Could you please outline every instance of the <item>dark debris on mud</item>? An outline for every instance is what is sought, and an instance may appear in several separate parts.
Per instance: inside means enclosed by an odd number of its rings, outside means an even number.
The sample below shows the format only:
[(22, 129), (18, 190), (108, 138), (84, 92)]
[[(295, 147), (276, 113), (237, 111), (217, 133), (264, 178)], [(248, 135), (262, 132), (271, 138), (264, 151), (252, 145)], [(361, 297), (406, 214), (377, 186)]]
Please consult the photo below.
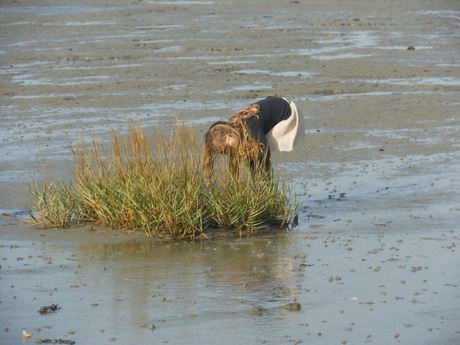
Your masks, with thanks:
[(57, 304), (53, 304), (49, 306), (42, 306), (39, 310), (38, 312), (43, 315), (44, 314), (54, 313), (58, 310), (62, 308)]
[(37, 339), (36, 338), (35, 343), (48, 344), (60, 344), (75, 345), (76, 343), (76, 342), (72, 340), (56, 339)]

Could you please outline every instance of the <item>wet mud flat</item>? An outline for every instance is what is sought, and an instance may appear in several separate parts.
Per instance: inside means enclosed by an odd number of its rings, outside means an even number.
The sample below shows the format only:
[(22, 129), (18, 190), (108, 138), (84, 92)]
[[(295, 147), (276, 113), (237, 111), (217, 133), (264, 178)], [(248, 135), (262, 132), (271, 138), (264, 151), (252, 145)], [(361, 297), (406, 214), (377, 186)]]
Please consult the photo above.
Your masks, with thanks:
[[(14, 218), (28, 217), (27, 184), (42, 176), (44, 163), (52, 165), (55, 176), (67, 179), (71, 166), (68, 142), (93, 133), (103, 141), (110, 139), (110, 130), (125, 131), (129, 120), (137, 120), (145, 129), (170, 131), (177, 119), (193, 126), (199, 136), (212, 121), (228, 118), (232, 112), (259, 98), (277, 94), (293, 99), (305, 113), (307, 141), (304, 150), (273, 156), (275, 171), (286, 173), (300, 202), (299, 226), (291, 231), (247, 238), (228, 238), (190, 242), (156, 242), (142, 235), (82, 228), (69, 231), (31, 229), (14, 220), (0, 219), (0, 344), (35, 343), (35, 339), (73, 341), (77, 344), (134, 344), (157, 343), (182, 344), (364, 344), (456, 344), (460, 339), (458, 226), (460, 198), (458, 173), (460, 169), (458, 100), (460, 95), (458, 4), (454, 1), (371, 2), (367, 1), (110, 1), (3, 1), (0, 11), (0, 112), (0, 212)], [(39, 314), (39, 309), (54, 305), (60, 306), (52, 313)], [(23, 330), (32, 336), (24, 339)]]
[[(417, 215), (416, 208), (408, 212), (395, 212), (392, 217), (372, 213), (381, 203), (367, 200), (368, 208), (353, 211), (360, 203), (349, 200), (329, 200), (323, 200), (310, 217), (302, 217), (302, 225), (291, 232), (238, 239), (169, 243), (144, 240), (120, 240), (111, 233), (95, 234), (99, 241), (85, 241), (86, 233), (80, 233), (80, 239), (71, 240), (62, 233), (47, 230), (25, 235), (21, 226), (14, 226), (15, 234), (3, 235), (0, 249), (2, 285), (1, 308), (2, 315), (7, 315), (1, 339), (9, 344), (22, 344), (22, 329), (31, 334), (31, 339), (61, 339), (78, 343), (127, 344), (161, 343), (190, 344), (214, 343), (219, 344), (257, 343), (279, 344), (302, 343), (326, 344), (335, 343), (393, 343), (454, 344), (458, 339), (458, 231), (454, 230), (453, 219), (449, 225), (442, 220)], [(55, 304), (59, 306), (54, 313), (40, 314), (40, 309)], [(366, 221), (360, 214), (371, 213)]]

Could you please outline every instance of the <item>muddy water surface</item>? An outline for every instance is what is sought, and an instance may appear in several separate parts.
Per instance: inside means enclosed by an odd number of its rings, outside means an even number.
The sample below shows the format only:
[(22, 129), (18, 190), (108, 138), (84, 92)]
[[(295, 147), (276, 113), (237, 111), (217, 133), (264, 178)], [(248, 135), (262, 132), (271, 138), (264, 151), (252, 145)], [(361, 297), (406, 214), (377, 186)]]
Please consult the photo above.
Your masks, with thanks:
[[(4, 1), (0, 8), (0, 212), (10, 218), (0, 218), (0, 345), (35, 343), (35, 339), (61, 339), (83, 344), (364, 344), (457, 344), (460, 340), (460, 278), (458, 246), (460, 143), (459, 3), (450, 0), (389, 2), (385, 1), (220, 1)], [(305, 113), (307, 138), (305, 147), (293, 153), (273, 155), (275, 172), (284, 171), (301, 203), (298, 227), (289, 232), (246, 238), (229, 238), (176, 243), (151, 241), (142, 235), (80, 228), (72, 231), (31, 229), (14, 220), (27, 217), (30, 206), (26, 185), (42, 177), (43, 165), (51, 165), (56, 177), (68, 179), (71, 166), (68, 143), (93, 133), (102, 141), (108, 141), (112, 129), (124, 133), (130, 120), (139, 121), (151, 137), (157, 127), (167, 133), (178, 119), (189, 124), (201, 136), (207, 126), (259, 98), (275, 94), (293, 99)], [(55, 303), (60, 307), (55, 313), (42, 315), (37, 311)], [(32, 335), (24, 340), (22, 330)]]

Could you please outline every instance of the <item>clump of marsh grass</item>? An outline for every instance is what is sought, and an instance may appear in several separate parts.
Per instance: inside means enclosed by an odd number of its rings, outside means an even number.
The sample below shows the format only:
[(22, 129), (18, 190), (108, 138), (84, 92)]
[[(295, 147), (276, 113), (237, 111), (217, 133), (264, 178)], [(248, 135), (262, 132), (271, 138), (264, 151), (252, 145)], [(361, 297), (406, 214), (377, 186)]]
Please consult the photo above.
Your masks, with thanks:
[(205, 191), (208, 210), (219, 228), (237, 231), (241, 234), (254, 232), (270, 225), (285, 229), (296, 216), (297, 202), (290, 199), (291, 194), (287, 182), (280, 180), (273, 180), (261, 166), (252, 170), (248, 167), (240, 167), (236, 172), (222, 164), (219, 164), (217, 178), (215, 182)]
[(183, 126), (177, 126), (171, 136), (165, 136), (158, 132), (152, 147), (148, 144), (141, 126), (130, 123), (127, 137), (122, 138), (113, 131), (111, 145), (103, 146), (94, 137), (89, 145), (82, 140), (70, 148), (74, 163), (72, 184), (50, 180), (40, 185), (36, 181), (31, 190), (39, 216), (36, 222), (42, 225), (66, 228), (85, 222), (93, 222), (109, 228), (144, 231), (148, 236), (162, 238), (191, 238), (203, 232), (211, 224), (227, 230), (250, 233), (269, 224), (281, 227), (289, 226), (298, 205), (289, 199), (289, 190), (286, 183), (260, 177), (258, 172), (242, 168), (237, 177), (228, 166), (221, 166), (212, 185), (207, 185), (200, 168), (201, 146), (197, 141), (193, 132)]
[(55, 227), (67, 228), (78, 222), (79, 212), (78, 202), (74, 193), (72, 186), (62, 182), (60, 184), (56, 184), (53, 180), (45, 181), (44, 185), (39, 185), (36, 180), (31, 188), (31, 192), (34, 198), (36, 206), (40, 216), (39, 221), (32, 216), (34, 220), (37, 224), (44, 224)]

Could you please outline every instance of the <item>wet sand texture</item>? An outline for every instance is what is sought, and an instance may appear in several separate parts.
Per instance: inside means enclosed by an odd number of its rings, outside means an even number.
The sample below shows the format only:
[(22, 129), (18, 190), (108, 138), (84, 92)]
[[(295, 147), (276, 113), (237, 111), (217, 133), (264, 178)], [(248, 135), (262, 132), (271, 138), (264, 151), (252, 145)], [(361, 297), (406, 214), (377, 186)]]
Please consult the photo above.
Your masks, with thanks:
[[(57, 178), (68, 179), (71, 165), (68, 143), (92, 134), (107, 142), (112, 128), (123, 134), (130, 120), (139, 121), (151, 136), (156, 127), (168, 132), (178, 119), (196, 127), (199, 136), (212, 123), (260, 98), (275, 94), (294, 99), (305, 115), (307, 140), (303, 150), (273, 156), (275, 171), (284, 170), (302, 204), (299, 213), (299, 226), (291, 232), (253, 238), (174, 243), (151, 242), (143, 235), (80, 229), (71, 231), (31, 229), (11, 220), (0, 219), (0, 344), (34, 343), (35, 339), (61, 339), (83, 344), (134, 344), (157, 343), (182, 344), (456, 344), (460, 342), (458, 223), (460, 213), (459, 104), (460, 94), (459, 3), (451, 0), (405, 1), (277, 1), (153, 1), (44, 1), (4, 0), (0, 8), (0, 212), (17, 218), (28, 215), (27, 184), (42, 176), (45, 162)], [(62, 309), (41, 316), (39, 308), (56, 304)], [(32, 336), (23, 340), (23, 330)]]

